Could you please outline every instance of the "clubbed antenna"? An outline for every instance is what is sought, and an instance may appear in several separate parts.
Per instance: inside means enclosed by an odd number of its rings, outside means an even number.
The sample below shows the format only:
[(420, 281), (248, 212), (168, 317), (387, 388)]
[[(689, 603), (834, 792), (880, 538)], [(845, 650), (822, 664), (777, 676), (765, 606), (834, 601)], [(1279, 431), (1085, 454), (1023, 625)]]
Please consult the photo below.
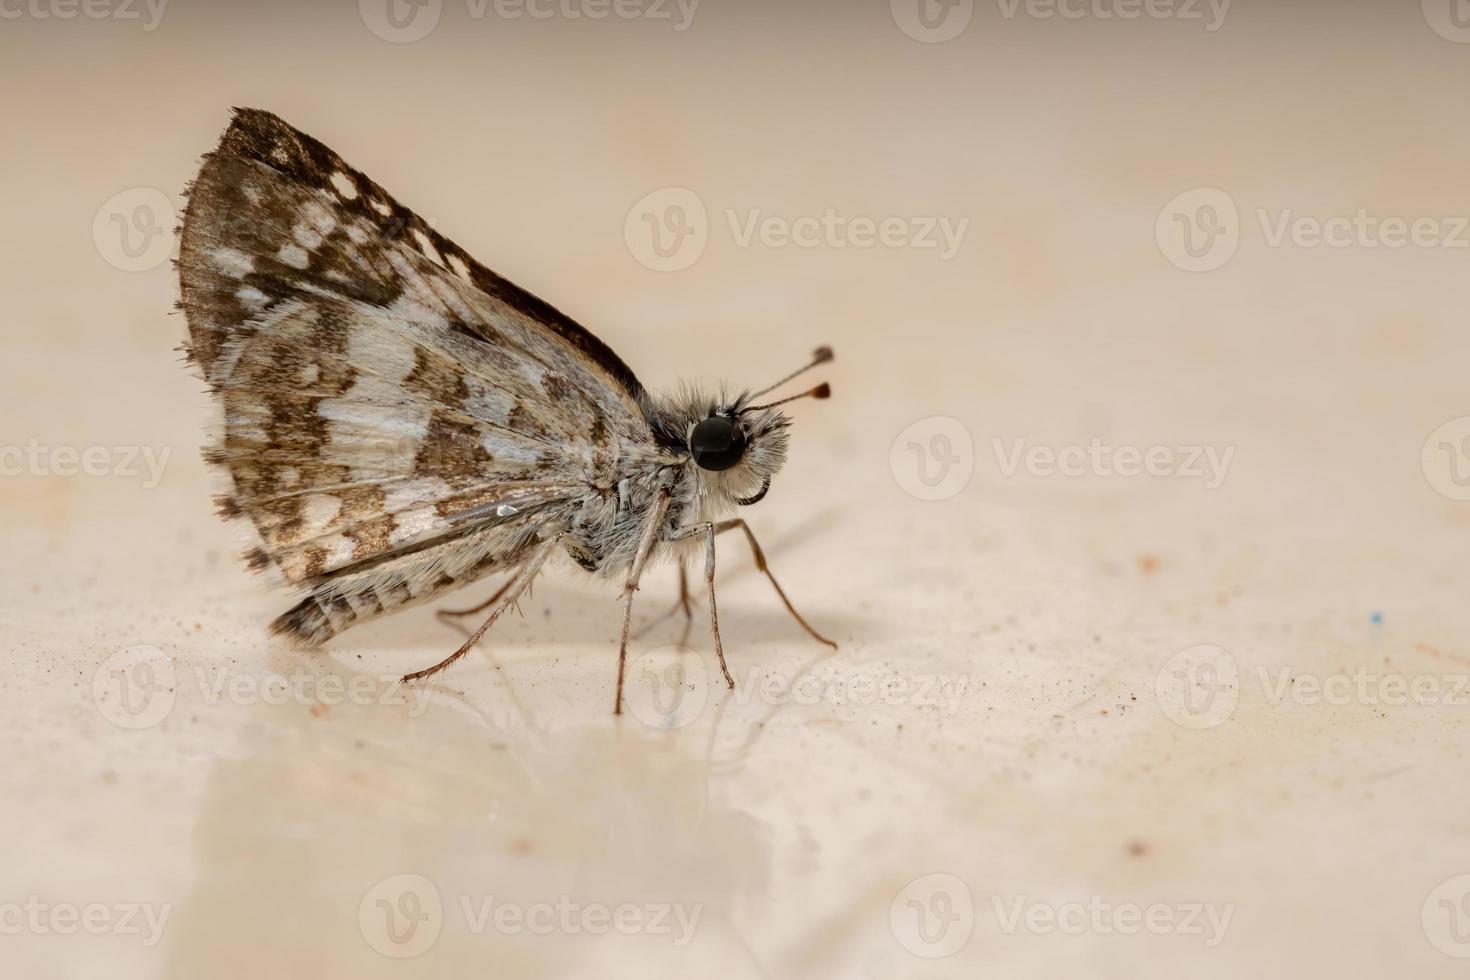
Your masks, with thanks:
[[(753, 398), (761, 396), (790, 381), (816, 366), (832, 361), (835, 357), (832, 348), (824, 345), (816, 349), (813, 355), (813, 359), (806, 365), (782, 379), (758, 391), (752, 393), (749, 397)], [(824, 394), (815, 397), (828, 397)]]
[(830, 385), (824, 382), (807, 391), (773, 402), (762, 405), (751, 406), (743, 410), (746, 412), (755, 411), (771, 408), (806, 397), (811, 397), (819, 400), (829, 398), (831, 392)]

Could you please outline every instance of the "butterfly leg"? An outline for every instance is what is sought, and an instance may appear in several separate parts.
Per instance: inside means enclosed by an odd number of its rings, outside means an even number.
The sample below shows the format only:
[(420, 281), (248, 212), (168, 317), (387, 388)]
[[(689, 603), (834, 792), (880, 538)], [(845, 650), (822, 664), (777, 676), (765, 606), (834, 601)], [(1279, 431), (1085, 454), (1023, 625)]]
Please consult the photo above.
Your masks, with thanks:
[(434, 666), (405, 675), (402, 679), (405, 683), (425, 678), (443, 670), (465, 655), (481, 638), (509, 607), (515, 604), (528, 587), (546, 560), (558, 545), (563, 535), (558, 534), (545, 541), (531, 559), (525, 563), (517, 574), (497, 595), (505, 593), (487, 619), (456, 651)]
[(619, 655), (614, 714), (622, 714), (622, 695), (624, 684), (627, 650), (630, 634), (633, 598), (638, 588), (643, 569), (656, 543), (670, 504), (671, 494), (665, 489), (659, 493), (640, 537), (632, 564), (629, 570), (622, 593), (624, 608)]
[(766, 576), (788, 611), (808, 634), (818, 641), (835, 649), (838, 645), (820, 634), (806, 621), (796, 609), (770, 570), (762, 550), (748, 524), (742, 519), (733, 519), (720, 522), (714, 526), (714, 535), (738, 527), (743, 530), (749, 543), (757, 569)]
[(715, 580), (715, 536), (718, 532), (716, 525), (711, 522), (702, 522), (674, 531), (675, 539), (702, 534), (707, 538), (705, 574), (710, 611), (711, 629), (718, 659), (723, 675), (730, 689), (735, 689), (735, 683), (728, 669), (723, 649), (719, 627), (714, 584)]
[(513, 574), (499, 589), (484, 602), (472, 608), (457, 610), (440, 609), (436, 613), (436, 617), (446, 622), (451, 618), (463, 617), (481, 612), (490, 607), (501, 598), (517, 579)]
[(679, 576), (679, 595), (673, 607), (649, 622), (632, 634), (635, 639), (645, 635), (658, 625), (682, 611), (685, 622), (678, 645), (683, 647), (687, 642), (692, 623), (693, 610), (685, 567), (681, 561), (678, 568)]

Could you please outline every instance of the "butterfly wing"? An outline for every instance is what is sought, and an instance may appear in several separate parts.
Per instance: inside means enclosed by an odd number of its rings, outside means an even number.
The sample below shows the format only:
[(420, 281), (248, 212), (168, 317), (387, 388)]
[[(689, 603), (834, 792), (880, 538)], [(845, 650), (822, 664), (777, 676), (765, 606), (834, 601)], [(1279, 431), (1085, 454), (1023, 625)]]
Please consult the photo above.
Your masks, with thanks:
[(642, 406), (643, 390), (627, 366), (589, 331), (484, 267), (320, 143), (265, 111), (239, 110), (191, 189), (181, 235), (180, 279), (191, 357), (201, 370), (224, 415), (206, 456), (228, 473), (221, 512), (246, 519), (260, 539), (248, 559), (309, 592), (303, 602), (272, 625), (316, 643), (357, 622), (519, 563), (582, 495), (616, 487), (620, 462), (656, 449)]

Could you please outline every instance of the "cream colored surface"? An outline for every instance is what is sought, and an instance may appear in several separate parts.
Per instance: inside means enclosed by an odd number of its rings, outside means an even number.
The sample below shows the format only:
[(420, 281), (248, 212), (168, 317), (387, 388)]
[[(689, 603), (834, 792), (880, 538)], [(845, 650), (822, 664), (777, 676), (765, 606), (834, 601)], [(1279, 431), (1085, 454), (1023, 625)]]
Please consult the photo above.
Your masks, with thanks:
[[(144, 904), (169, 915), (157, 944), (124, 930), (64, 935), (0, 917), (3, 974), (18, 977), (1167, 977), (1450, 977), (1470, 847), (1465, 779), (1470, 637), (1464, 571), (1470, 505), (1437, 492), (1420, 453), (1432, 431), (1469, 411), (1464, 248), (1271, 245), (1257, 213), (1447, 218), (1467, 214), (1469, 47), (1437, 36), (1415, 5), (1237, 5), (1217, 31), (1182, 20), (1041, 19), (984, 4), (954, 41), (923, 44), (900, 31), (885, 4), (701, 4), (688, 31), (650, 20), (474, 19), (450, 2), (436, 31), (414, 44), (379, 41), (349, 4), (238, 9), (175, 1), (152, 32), (127, 21), (23, 17), (0, 24), (0, 63), (8, 98), (0, 144), (0, 295), (5, 296), (0, 446), (108, 447), (110, 476), (59, 475), (51, 463), (0, 479), (6, 756), (0, 767), (0, 907)], [(288, 603), (241, 569), (198, 456), (207, 398), (173, 351), (183, 334), (167, 265), (127, 273), (107, 232), (113, 195), (179, 191), (237, 103), (269, 107), (330, 144), (491, 265), (586, 321), (657, 388), (691, 377), (761, 386), (824, 341), (836, 347), (832, 401), (798, 406), (792, 461), (750, 519), (798, 606), (843, 645), (830, 659), (785, 616), (737, 539), (720, 540), (721, 622), (741, 690), (725, 695), (697, 612), (681, 728), (611, 717), (617, 603), (563, 564), (478, 652), (408, 704), (383, 704), (377, 676), (425, 666), (459, 642), (427, 609), (354, 631), (315, 655), (268, 641), (263, 625)], [(958, 250), (740, 244), (725, 212), (794, 219), (831, 210), (842, 216), (969, 219)], [(1006, 475), (1013, 445), (1082, 446), (1198, 446), (1233, 452), (1223, 478)], [(698, 908), (692, 936), (476, 928), (486, 898), (500, 903)], [(1240, 208), (1240, 247), (1214, 272), (1182, 272), (1160, 251), (1155, 221), (1178, 193), (1218, 187)], [(691, 189), (708, 212), (706, 251), (686, 270), (652, 272), (624, 236), (634, 202), (669, 187)], [(434, 943), (412, 960), (383, 956), (382, 908), (398, 874), (429, 881), (442, 902)], [(910, 882), (937, 873), (953, 903), (974, 901), (974, 933), (948, 958), (914, 937)], [(956, 419), (974, 474), (948, 500), (918, 500), (913, 441), (926, 446), (940, 417)], [(1227, 925), (1128, 933), (1117, 918), (1047, 929), (1071, 905), (1228, 913)], [(303, 678), (362, 676), (359, 702), (325, 705)], [(118, 446), (169, 453), (158, 483), (122, 471)], [(1388, 675), (1435, 684), (1438, 704), (1389, 703)], [(639, 595), (642, 619), (673, 600), (673, 569), (661, 568)], [(858, 683), (782, 704), (779, 681)], [(147, 728), (110, 698), (153, 691)], [(1311, 683), (1379, 678), (1313, 704)], [(1212, 688), (1187, 712), (1175, 669)], [(671, 621), (637, 641), (639, 655), (678, 640)], [(906, 685), (889, 703), (862, 703), (867, 683)], [(110, 671), (153, 658), (154, 675)], [(1017, 902), (1037, 916), (1007, 932)]]

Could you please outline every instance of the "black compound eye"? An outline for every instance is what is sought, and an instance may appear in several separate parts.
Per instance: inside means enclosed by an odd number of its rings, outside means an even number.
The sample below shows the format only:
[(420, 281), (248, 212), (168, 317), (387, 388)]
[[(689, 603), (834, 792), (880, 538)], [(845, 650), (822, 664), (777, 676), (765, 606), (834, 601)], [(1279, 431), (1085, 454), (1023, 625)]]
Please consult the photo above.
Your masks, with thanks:
[(722, 471), (737, 465), (742, 459), (746, 446), (746, 437), (734, 420), (723, 416), (712, 416), (698, 423), (694, 428), (690, 438), (690, 447), (694, 460), (699, 467), (713, 471)]

